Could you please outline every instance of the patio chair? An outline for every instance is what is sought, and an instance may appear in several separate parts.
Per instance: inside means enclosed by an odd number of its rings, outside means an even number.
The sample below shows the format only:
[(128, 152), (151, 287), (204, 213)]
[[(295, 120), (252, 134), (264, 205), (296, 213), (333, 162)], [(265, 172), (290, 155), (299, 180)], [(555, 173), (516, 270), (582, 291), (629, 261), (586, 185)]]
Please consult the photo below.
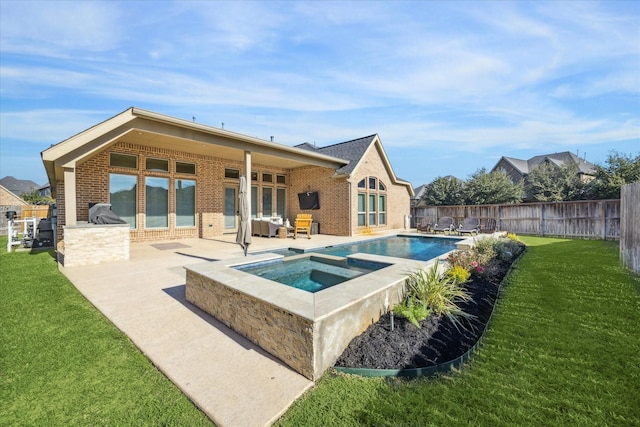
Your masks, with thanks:
[(293, 238), (296, 239), (298, 232), (306, 232), (309, 239), (311, 235), (312, 215), (310, 214), (298, 214), (295, 221), (294, 228), (294, 234)]
[(427, 217), (423, 217), (420, 222), (416, 227), (418, 232), (424, 231), (425, 232), (429, 232), (432, 230), (432, 226), (430, 218)]
[(452, 217), (441, 217), (438, 222), (434, 225), (433, 230), (434, 233), (441, 232), (445, 233), (446, 232), (452, 232), (454, 229), (454, 221)]
[(488, 219), (487, 219), (484, 225), (484, 227), (481, 227), (480, 231), (483, 233), (494, 233), (497, 229), (497, 223), (495, 218), (490, 218)]
[(469, 217), (464, 219), (462, 225), (461, 223), (457, 231), (460, 234), (468, 233), (472, 235), (474, 233), (478, 234), (480, 226), (480, 220), (476, 217)]

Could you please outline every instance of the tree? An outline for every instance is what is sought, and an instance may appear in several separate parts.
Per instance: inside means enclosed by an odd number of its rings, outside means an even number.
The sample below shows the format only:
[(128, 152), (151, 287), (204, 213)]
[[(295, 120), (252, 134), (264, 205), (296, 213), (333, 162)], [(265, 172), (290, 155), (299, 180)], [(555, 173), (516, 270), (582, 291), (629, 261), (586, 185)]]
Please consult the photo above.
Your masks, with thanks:
[(640, 153), (634, 157), (630, 155), (621, 154), (615, 151), (611, 151), (606, 161), (606, 166), (596, 165), (596, 175), (592, 185), (592, 197), (595, 199), (615, 199), (620, 198), (621, 187), (626, 184), (638, 181), (640, 181)]
[(21, 195), (22, 199), (33, 205), (44, 205), (53, 203), (56, 201), (52, 197), (48, 196), (42, 196), (37, 189), (28, 192)]
[(472, 175), (465, 185), (465, 199), (467, 204), (473, 204), (477, 205), (484, 204), (506, 204), (519, 203), (522, 199), (524, 188), (522, 182), (514, 183), (504, 171), (496, 171), (487, 173), (485, 168), (481, 168)]
[(448, 176), (446, 177), (438, 177), (426, 186), (424, 195), (422, 199), (430, 206), (451, 205), (460, 205), (464, 203), (464, 181), (452, 176)]
[(587, 198), (587, 191), (588, 185), (582, 181), (578, 172), (578, 166), (574, 163), (567, 163), (561, 166), (558, 166), (549, 162), (544, 162), (536, 166), (527, 177), (525, 186), (528, 200), (544, 202), (563, 201), (578, 200)]

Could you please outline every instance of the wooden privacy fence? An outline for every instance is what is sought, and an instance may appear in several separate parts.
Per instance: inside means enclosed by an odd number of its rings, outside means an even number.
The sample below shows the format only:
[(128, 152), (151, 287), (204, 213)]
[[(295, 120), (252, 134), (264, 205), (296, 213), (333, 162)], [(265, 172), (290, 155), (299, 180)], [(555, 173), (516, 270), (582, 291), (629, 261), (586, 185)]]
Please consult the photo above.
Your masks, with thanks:
[(512, 204), (490, 205), (437, 206), (417, 207), (413, 208), (414, 224), (419, 224), (423, 217), (428, 217), (434, 224), (440, 218), (447, 216), (454, 218), (456, 225), (468, 217), (479, 217), (483, 229), (488, 219), (496, 219), (498, 230), (512, 232), (517, 234), (581, 238), (620, 239), (620, 199), (606, 200)]
[(635, 183), (624, 185), (621, 190), (621, 204), (620, 241), (620, 258), (623, 265), (639, 274), (640, 272), (640, 181)]

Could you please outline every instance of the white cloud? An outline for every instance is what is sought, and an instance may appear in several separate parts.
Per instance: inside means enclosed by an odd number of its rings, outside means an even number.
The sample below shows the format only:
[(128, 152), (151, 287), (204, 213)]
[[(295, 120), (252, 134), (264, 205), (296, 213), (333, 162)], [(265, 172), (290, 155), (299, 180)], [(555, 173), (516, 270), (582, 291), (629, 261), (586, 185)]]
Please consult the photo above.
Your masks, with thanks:
[(1, 42), (3, 51), (21, 54), (30, 54), (46, 56), (68, 56), (77, 51), (99, 52), (112, 49), (117, 46), (123, 32), (121, 25), (122, 19), (118, 12), (119, 8), (114, 2), (91, 2), (69, 1), (65, 2), (49, 1), (2, 1), (0, 5)]

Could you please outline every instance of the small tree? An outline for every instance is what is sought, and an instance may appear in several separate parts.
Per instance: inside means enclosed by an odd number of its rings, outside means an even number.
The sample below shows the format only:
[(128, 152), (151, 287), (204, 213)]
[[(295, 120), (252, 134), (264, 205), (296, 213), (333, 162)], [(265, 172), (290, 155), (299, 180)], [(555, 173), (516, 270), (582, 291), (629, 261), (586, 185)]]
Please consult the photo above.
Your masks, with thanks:
[(526, 181), (527, 199), (531, 201), (538, 201), (545, 202), (579, 200), (586, 198), (588, 185), (583, 183), (578, 173), (578, 166), (574, 163), (567, 163), (561, 166), (558, 166), (548, 162), (543, 162), (534, 168), (528, 176)]
[(423, 199), (429, 206), (452, 205), (460, 205), (464, 203), (464, 181), (452, 176), (446, 177), (438, 177), (426, 186), (425, 192)]
[(42, 196), (37, 189), (35, 189), (29, 192), (21, 194), (22, 199), (33, 205), (43, 205), (50, 204), (55, 202), (53, 198), (49, 196)]
[(485, 168), (481, 168), (472, 175), (465, 185), (465, 199), (467, 204), (473, 204), (477, 205), (484, 204), (506, 204), (519, 203), (522, 199), (524, 187), (522, 182), (514, 183), (504, 171), (495, 171), (488, 174)]
[(634, 157), (630, 155), (621, 154), (615, 151), (611, 151), (606, 161), (606, 166), (596, 165), (596, 176), (592, 184), (592, 197), (596, 199), (613, 199), (620, 198), (621, 187), (626, 184), (638, 181), (640, 181), (640, 153)]

